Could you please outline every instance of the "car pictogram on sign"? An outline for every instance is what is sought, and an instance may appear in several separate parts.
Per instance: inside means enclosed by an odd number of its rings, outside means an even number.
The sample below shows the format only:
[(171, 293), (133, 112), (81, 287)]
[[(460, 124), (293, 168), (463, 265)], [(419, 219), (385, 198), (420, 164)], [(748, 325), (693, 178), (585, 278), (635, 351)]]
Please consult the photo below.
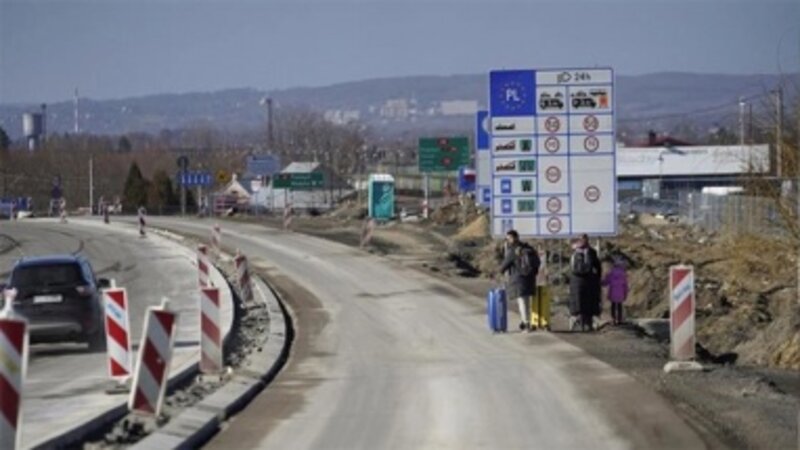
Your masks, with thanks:
[(594, 109), (597, 105), (596, 101), (591, 97), (584, 91), (579, 91), (572, 95), (572, 104), (573, 108), (577, 109), (584, 108), (589, 108)]
[(601, 192), (598, 187), (594, 185), (589, 185), (585, 190), (584, 195), (587, 201), (594, 203), (599, 200), (601, 196)]
[(564, 108), (563, 97), (560, 91), (551, 96), (550, 94), (546, 92), (541, 94), (539, 104), (540, 109), (544, 110), (551, 109), (556, 109), (560, 110)]
[(584, 139), (584, 147), (586, 151), (592, 153), (598, 150), (600, 143), (599, 144), (599, 139), (595, 136), (589, 136)]

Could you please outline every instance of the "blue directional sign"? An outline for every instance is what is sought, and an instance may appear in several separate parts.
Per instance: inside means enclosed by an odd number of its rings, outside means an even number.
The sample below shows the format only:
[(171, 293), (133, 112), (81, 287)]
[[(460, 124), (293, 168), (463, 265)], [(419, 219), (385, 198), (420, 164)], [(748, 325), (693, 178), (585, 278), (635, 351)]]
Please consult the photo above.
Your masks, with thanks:
[(510, 70), (508, 71), (491, 71), (490, 76), (490, 116), (495, 117), (532, 116), (536, 114), (535, 70)]
[(248, 157), (246, 162), (247, 172), (249, 175), (261, 177), (262, 176), (271, 176), (281, 171), (281, 162), (279, 156), (270, 154), (265, 155), (252, 155)]
[(182, 172), (178, 174), (177, 178), (180, 185), (187, 187), (194, 187), (198, 186), (207, 187), (212, 185), (213, 179), (211, 173), (203, 171), (204, 172)]

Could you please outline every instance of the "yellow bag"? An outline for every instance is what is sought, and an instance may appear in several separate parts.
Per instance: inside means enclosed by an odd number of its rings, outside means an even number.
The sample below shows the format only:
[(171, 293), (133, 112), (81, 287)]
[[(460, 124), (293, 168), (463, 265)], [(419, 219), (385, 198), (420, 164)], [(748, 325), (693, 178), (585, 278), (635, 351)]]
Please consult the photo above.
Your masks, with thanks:
[(551, 315), (550, 311), (551, 295), (549, 286), (537, 286), (536, 293), (532, 298), (531, 305), (531, 319), (530, 323), (535, 327), (540, 328), (550, 328), (550, 323)]

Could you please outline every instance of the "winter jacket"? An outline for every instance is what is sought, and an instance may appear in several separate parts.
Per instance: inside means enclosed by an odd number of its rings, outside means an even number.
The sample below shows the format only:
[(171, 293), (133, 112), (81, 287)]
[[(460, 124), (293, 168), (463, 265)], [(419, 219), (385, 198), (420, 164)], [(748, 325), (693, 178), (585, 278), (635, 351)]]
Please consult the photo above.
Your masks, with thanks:
[(608, 287), (608, 291), (607, 295), (609, 300), (614, 303), (621, 303), (625, 301), (627, 297), (629, 288), (628, 285), (627, 275), (624, 267), (618, 265), (613, 267), (603, 280), (602, 285)]
[[(506, 287), (507, 298), (512, 299), (523, 297), (530, 297), (535, 293), (536, 287), (536, 277), (540, 265), (540, 261), (535, 249), (524, 243), (517, 243), (508, 248), (505, 253), (505, 257), (500, 269), (500, 273), (508, 273), (508, 283)], [(526, 276), (519, 273), (518, 262), (519, 252), (524, 248), (528, 248), (533, 252), (534, 258), (534, 263), (532, 274)]]
[[(589, 246), (585, 247), (592, 269), (592, 273), (585, 275), (578, 275), (570, 272), (570, 297), (569, 308), (572, 315), (584, 314), (585, 315), (600, 315), (601, 293), (601, 284), (602, 268), (596, 250)], [(582, 251), (585, 249), (579, 248), (574, 251)]]

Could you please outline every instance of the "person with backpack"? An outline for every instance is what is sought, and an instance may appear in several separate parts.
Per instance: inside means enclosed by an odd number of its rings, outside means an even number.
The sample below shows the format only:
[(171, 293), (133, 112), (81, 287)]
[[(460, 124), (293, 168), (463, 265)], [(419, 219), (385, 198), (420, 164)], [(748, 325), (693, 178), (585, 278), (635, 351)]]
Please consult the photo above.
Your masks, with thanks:
[(574, 246), (574, 250), (570, 260), (570, 312), (572, 316), (570, 329), (572, 329), (579, 319), (582, 331), (593, 330), (593, 317), (600, 315), (602, 267), (596, 250), (589, 245), (588, 235), (582, 234)]
[(508, 283), (506, 287), (508, 299), (516, 298), (520, 312), (521, 320), (518, 328), (529, 332), (533, 330), (530, 321), (530, 305), (531, 297), (536, 293), (536, 278), (540, 265), (540, 261), (535, 249), (529, 245), (520, 241), (519, 235), (516, 230), (509, 230), (506, 234), (506, 249), (504, 259), (499, 272), (508, 274)]

